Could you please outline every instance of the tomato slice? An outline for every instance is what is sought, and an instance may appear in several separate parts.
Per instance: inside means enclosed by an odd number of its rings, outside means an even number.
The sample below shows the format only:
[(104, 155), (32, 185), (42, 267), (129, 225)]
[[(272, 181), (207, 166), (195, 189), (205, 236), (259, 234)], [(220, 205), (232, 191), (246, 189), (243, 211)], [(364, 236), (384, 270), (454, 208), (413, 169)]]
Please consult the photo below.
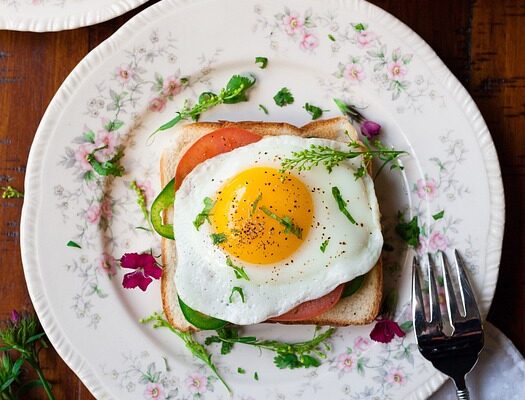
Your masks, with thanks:
[(279, 322), (286, 322), (308, 320), (321, 314), (327, 311), (337, 304), (341, 297), (345, 286), (345, 283), (338, 286), (331, 292), (326, 295), (314, 300), (304, 302), (294, 308), (286, 313), (276, 317), (271, 318), (270, 321)]
[(178, 189), (184, 178), (199, 164), (208, 159), (218, 155), (249, 144), (259, 141), (262, 137), (259, 135), (250, 131), (234, 127), (226, 127), (214, 131), (204, 136), (198, 140), (188, 149), (179, 162), (176, 172), (175, 179), (176, 184), (175, 189)]

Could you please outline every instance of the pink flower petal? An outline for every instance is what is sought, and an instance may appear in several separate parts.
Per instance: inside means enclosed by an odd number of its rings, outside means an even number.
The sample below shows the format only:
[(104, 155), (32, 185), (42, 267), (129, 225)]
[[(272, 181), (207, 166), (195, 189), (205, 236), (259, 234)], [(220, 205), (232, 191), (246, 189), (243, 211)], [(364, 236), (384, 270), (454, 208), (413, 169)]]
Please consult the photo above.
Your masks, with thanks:
[(122, 284), (124, 288), (128, 289), (132, 289), (138, 287), (143, 291), (146, 291), (147, 288), (152, 281), (152, 278), (145, 276), (143, 272), (139, 270), (125, 274), (123, 280)]
[(155, 279), (159, 279), (162, 275), (163, 270), (162, 269), (162, 268), (158, 266), (156, 262), (153, 264), (144, 265), (143, 269), (145, 274), (146, 275)]
[(370, 338), (376, 342), (385, 343), (389, 343), (394, 337), (396, 335), (399, 337), (404, 337), (406, 332), (403, 332), (397, 323), (393, 321), (387, 319), (377, 320), (376, 324), (370, 334)]

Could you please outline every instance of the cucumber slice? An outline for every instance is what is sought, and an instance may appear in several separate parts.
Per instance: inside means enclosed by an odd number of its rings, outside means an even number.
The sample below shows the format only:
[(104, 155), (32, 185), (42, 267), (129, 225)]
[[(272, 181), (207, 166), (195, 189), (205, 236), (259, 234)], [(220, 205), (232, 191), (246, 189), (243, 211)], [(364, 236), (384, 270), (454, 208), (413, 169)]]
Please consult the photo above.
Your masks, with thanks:
[(229, 322), (211, 317), (198, 311), (194, 310), (188, 306), (178, 297), (179, 304), (182, 312), (187, 321), (196, 327), (200, 329), (207, 330), (216, 330), (222, 328)]
[(352, 295), (358, 291), (361, 287), (364, 281), (366, 274), (357, 277), (352, 280), (346, 284), (341, 297), (343, 298), (348, 297)]
[(162, 211), (163, 211), (173, 206), (175, 198), (175, 190), (174, 192), (175, 179), (172, 179), (163, 189), (159, 194), (152, 204), (150, 213), (152, 226), (159, 235), (169, 239), (174, 239), (174, 232), (172, 224), (163, 224)]

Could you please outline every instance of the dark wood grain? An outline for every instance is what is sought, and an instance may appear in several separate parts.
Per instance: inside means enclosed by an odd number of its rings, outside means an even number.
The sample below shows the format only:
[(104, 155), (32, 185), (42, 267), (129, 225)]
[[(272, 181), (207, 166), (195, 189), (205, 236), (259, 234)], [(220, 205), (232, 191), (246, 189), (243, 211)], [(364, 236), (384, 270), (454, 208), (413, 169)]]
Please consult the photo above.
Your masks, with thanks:
[[(375, 0), (374, 3), (390, 12), (408, 25), (426, 40), (465, 86), (479, 106), (493, 136), (501, 163), (506, 194), (507, 219), (500, 277), (489, 319), (511, 338), (521, 352), (525, 352), (525, 270), (524, 266), (525, 250), (525, 91), (525, 1), (511, 0), (403, 0)], [(62, 82), (82, 57), (108, 37), (134, 14), (152, 3), (116, 19), (96, 26), (69, 31), (41, 34), (0, 31), (0, 186), (11, 185), (22, 189), (28, 152), (37, 126), (50, 100)], [(19, 225), (22, 200), (0, 201), (0, 319), (5, 319), (13, 308), (30, 310), (31, 306), (23, 275), (19, 249)], [(58, 399), (93, 399), (88, 391), (51, 348), (44, 352), (43, 362), (46, 373), (55, 384), (53, 389)], [(33, 398), (40, 398), (36, 391)]]

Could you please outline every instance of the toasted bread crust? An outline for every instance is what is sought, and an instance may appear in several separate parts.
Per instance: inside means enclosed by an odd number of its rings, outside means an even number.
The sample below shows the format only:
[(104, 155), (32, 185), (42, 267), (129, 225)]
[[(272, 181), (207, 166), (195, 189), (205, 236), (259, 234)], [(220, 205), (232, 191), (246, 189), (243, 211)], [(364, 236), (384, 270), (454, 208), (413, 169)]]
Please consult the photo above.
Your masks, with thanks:
[[(161, 183), (163, 188), (175, 175), (176, 169), (181, 157), (194, 142), (204, 135), (218, 129), (232, 126), (249, 130), (262, 136), (293, 135), (304, 137), (314, 137), (338, 140), (351, 138), (357, 140), (357, 133), (346, 117), (338, 117), (329, 119), (314, 121), (300, 128), (287, 123), (251, 121), (233, 122), (224, 121), (214, 122), (201, 122), (189, 124), (177, 130), (173, 145), (164, 151), (161, 157), (160, 166)], [(378, 314), (382, 297), (382, 267), (380, 258), (372, 270), (368, 273), (363, 285), (358, 292), (351, 296), (340, 300), (332, 309), (310, 320), (287, 322), (279, 322), (286, 324), (309, 324), (339, 326), (362, 325), (372, 322)], [(162, 260), (165, 267), (161, 282), (161, 293), (164, 312), (171, 325), (183, 331), (198, 331), (199, 329), (188, 323), (182, 314), (177, 299), (174, 277), (176, 266), (176, 247), (174, 241), (162, 237)], [(165, 212), (163, 217), (166, 223), (171, 217), (171, 212)]]

